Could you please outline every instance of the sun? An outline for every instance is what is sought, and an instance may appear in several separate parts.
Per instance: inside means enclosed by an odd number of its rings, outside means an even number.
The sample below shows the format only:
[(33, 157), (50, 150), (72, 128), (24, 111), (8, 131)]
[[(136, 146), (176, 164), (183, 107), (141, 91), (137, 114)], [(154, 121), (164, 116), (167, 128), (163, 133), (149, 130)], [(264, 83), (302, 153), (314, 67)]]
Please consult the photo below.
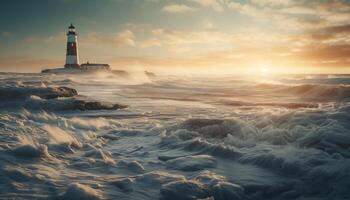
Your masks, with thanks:
[(263, 66), (261, 67), (260, 68), (260, 75), (265, 76), (269, 75), (271, 73), (271, 69), (269, 67)]

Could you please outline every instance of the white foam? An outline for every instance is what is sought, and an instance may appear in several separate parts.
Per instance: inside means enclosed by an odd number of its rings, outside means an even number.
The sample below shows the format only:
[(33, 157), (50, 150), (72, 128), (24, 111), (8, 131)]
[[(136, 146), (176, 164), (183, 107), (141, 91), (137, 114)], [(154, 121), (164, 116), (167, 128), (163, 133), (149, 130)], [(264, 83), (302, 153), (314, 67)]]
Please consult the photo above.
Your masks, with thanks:
[(94, 148), (94, 149), (87, 152), (86, 152), (84, 156), (96, 159), (99, 161), (101, 161), (103, 163), (111, 165), (115, 165), (116, 163), (116, 162), (112, 157), (110, 152), (101, 150), (101, 149)]

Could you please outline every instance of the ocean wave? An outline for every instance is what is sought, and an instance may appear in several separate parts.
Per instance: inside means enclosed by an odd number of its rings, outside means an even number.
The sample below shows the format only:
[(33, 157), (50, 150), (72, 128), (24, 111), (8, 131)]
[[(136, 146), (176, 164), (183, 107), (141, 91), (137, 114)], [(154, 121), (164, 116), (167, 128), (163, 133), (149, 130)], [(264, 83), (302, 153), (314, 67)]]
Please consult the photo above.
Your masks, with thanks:
[(94, 189), (89, 186), (77, 183), (74, 183), (69, 186), (64, 194), (57, 199), (68, 200), (74, 200), (78, 199), (87, 200), (97, 200), (104, 199), (103, 196), (102, 192), (96, 189)]
[(297, 95), (301, 98), (307, 100), (324, 101), (328, 100), (339, 101), (349, 101), (350, 99), (350, 86), (342, 85), (318, 85), (306, 84), (304, 85), (290, 86), (286, 88), (278, 90), (275, 92), (291, 95)]
[(50, 154), (48, 152), (48, 147), (45, 145), (38, 145), (38, 146), (31, 144), (26, 144), (24, 145), (23, 145), (16, 147), (13, 151), (16, 156), (20, 156), (26, 158), (31, 158), (29, 159), (35, 158), (39, 158), (43, 157), (46, 158), (50, 157)]
[(291, 109), (310, 108), (319, 108), (319, 104), (317, 103), (312, 103), (294, 102), (278, 103), (272, 102), (266, 103), (262, 102), (258, 102), (252, 103), (254, 102), (236, 101), (229, 101), (225, 100), (227, 101), (222, 101), (223, 104), (230, 106), (245, 106), (254, 107), (258, 106), (263, 107), (279, 107)]
[[(348, 181), (347, 175), (345, 170), (349, 168), (346, 161), (349, 157), (348, 148), (350, 143), (348, 131), (350, 117), (348, 114), (349, 107), (345, 106), (334, 112), (324, 111), (320, 110), (316, 111), (299, 111), (289, 112), (285, 114), (261, 116), (256, 115), (254, 119), (191, 119), (181, 122), (174, 126), (169, 127), (167, 132), (163, 137), (160, 144), (162, 148), (177, 149), (183, 149), (191, 152), (196, 155), (207, 154), (219, 158), (232, 160), (247, 165), (254, 165), (269, 170), (274, 171), (289, 177), (303, 177), (304, 184), (311, 184), (312, 180), (316, 179), (322, 181), (327, 180), (326, 188), (333, 186), (340, 189), (335, 192), (327, 192), (321, 191), (311, 186), (307, 186), (309, 189), (315, 191), (309, 193), (294, 186), (290, 185), (286, 185), (287, 190), (283, 193), (281, 188), (274, 187), (270, 189), (286, 197), (295, 197), (304, 194), (313, 195), (319, 192), (320, 196), (326, 196), (328, 195), (342, 197), (347, 193), (344, 188)], [(335, 164), (343, 161), (346, 162), (340, 168)], [(173, 158), (161, 157), (162, 160), (177, 159), (177, 157)], [(248, 192), (253, 192), (251, 187)], [(335, 174), (337, 172), (342, 174)]]
[(201, 170), (207, 168), (215, 168), (217, 164), (217, 162), (215, 158), (211, 156), (205, 155), (196, 155), (194, 156), (187, 156), (170, 159), (166, 161), (166, 165), (171, 169), (174, 169), (186, 171), (196, 171)]
[[(79, 76), (75, 77), (11, 75), (8, 80), (1, 79), (2, 88), (22, 88), (20, 94), (21, 98), (1, 99), (0, 130), (0, 191), (0, 199), (85, 199), (216, 199), (347, 199), (349, 195), (350, 143), (349, 135), (350, 123), (350, 107), (347, 103), (347, 85), (324, 86), (319, 83), (310, 86), (273, 83), (260, 84), (255, 81), (228, 80), (194, 80), (184, 77), (179, 78), (152, 76), (151, 83), (141, 80), (130, 86), (123, 82), (132, 77), (116, 79), (116, 75), (109, 76), (102, 75), (93, 81), (91, 76)], [(75, 101), (94, 102), (112, 102), (116, 99), (131, 104), (129, 108), (121, 111), (99, 110), (82, 111), (73, 105)], [(54, 88), (56, 84), (76, 89), (82, 96), (48, 98), (35, 94)], [(173, 102), (159, 97), (176, 97)], [(195, 102), (182, 101), (190, 96)], [(93, 103), (92, 107), (100, 105)], [(25, 91), (29, 89), (35, 93)]]
[(191, 180), (183, 180), (170, 182), (166, 184), (162, 185), (160, 192), (163, 199), (169, 200), (178, 199), (184, 199), (189, 200), (210, 198), (219, 199), (245, 199), (245, 193), (244, 189), (240, 186), (234, 183), (226, 182), (225, 178), (219, 176), (213, 173), (206, 171), (202, 171), (198, 176)]

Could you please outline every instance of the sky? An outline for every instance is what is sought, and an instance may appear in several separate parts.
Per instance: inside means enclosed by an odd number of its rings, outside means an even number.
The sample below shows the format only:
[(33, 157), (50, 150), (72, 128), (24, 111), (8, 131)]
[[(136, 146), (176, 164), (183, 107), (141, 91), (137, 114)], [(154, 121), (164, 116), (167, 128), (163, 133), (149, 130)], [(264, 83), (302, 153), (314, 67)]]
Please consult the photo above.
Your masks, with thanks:
[(350, 73), (350, 0), (344, 0), (24, 0), (1, 0), (0, 13), (0, 71), (37, 72), (44, 68), (62, 67), (65, 61), (66, 33), (68, 25), (73, 22), (77, 29), (80, 62), (109, 63), (114, 69), (127, 70), (146, 70), (162, 73), (205, 74), (266, 73), (330, 73)]

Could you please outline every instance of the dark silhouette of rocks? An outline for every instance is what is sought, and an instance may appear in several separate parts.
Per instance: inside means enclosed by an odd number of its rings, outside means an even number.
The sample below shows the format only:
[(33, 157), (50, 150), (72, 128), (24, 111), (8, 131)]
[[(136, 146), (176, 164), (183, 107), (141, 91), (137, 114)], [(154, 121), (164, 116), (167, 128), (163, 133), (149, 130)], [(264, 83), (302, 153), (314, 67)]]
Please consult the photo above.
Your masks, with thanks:
[(126, 108), (126, 106), (125, 105), (115, 104), (110, 105), (108, 104), (104, 104), (100, 102), (94, 101), (77, 100), (73, 102), (72, 107), (71, 109), (75, 109), (84, 111), (87, 110), (116, 110)]
[(31, 96), (37, 96), (43, 99), (55, 99), (61, 97), (72, 97), (77, 95), (78, 94), (76, 90), (72, 88), (66, 87), (22, 87), (16, 86), (18, 87), (1, 87), (0, 90), (0, 97), (3, 99), (20, 99), (27, 98)]

